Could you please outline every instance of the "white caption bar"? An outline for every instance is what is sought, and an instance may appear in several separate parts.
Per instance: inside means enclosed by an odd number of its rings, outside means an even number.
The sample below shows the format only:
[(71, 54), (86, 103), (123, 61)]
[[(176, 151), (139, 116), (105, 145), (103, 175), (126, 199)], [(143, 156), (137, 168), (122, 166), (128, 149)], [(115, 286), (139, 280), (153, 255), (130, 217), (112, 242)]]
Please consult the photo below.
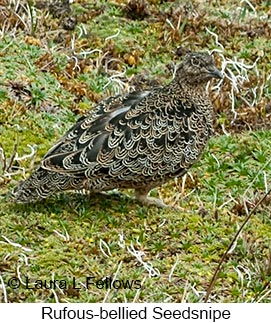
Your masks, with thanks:
[(221, 304), (211, 303), (205, 304), (165, 303), (149, 304), (145, 303), (141, 304), (128, 303), (124, 304), (116, 303), (118, 304), (78, 304), (19, 304), (0, 304), (0, 312), (1, 322), (39, 323), (40, 322), (80, 322), (84, 321), (93, 322), (153, 322), (230, 322), (234, 323), (243, 322), (259, 322), (264, 323), (270, 322), (270, 316), (271, 304), (266, 304), (249, 303), (241, 304)]

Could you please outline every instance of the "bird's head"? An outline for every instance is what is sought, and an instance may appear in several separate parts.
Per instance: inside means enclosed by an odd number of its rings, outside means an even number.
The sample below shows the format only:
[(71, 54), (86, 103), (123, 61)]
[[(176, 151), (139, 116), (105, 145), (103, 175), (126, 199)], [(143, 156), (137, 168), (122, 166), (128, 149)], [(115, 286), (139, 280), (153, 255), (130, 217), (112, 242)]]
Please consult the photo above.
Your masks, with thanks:
[(222, 79), (223, 77), (221, 72), (217, 68), (214, 60), (212, 56), (207, 53), (191, 52), (185, 56), (183, 61), (177, 69), (176, 78), (180, 80), (180, 81), (184, 81), (191, 84), (201, 84), (206, 83), (212, 78), (217, 78)]

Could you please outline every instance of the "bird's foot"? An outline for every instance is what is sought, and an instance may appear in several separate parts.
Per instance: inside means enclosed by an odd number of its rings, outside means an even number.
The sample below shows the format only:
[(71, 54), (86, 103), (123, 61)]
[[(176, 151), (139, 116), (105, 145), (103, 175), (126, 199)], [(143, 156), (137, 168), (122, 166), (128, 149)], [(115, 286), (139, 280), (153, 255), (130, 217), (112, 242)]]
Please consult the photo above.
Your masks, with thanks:
[(152, 197), (147, 197), (147, 196), (143, 198), (138, 198), (137, 196), (137, 200), (144, 205), (149, 206), (155, 206), (161, 208), (166, 208), (169, 206), (165, 204), (161, 199)]
[(139, 190), (135, 190), (135, 198), (142, 204), (148, 206), (155, 206), (161, 208), (170, 208), (175, 210), (179, 210), (179, 208), (178, 207), (165, 204), (161, 199), (152, 197), (149, 197), (148, 194), (144, 194), (140, 191)]

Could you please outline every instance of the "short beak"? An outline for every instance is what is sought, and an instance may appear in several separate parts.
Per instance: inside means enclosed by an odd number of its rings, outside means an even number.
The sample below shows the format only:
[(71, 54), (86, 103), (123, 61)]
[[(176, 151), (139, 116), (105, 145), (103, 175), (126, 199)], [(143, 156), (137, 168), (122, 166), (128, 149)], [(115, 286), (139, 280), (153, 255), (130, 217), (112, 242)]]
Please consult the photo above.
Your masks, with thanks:
[(211, 67), (208, 71), (209, 75), (215, 78), (217, 78), (222, 79), (223, 77), (222, 73), (215, 67)]

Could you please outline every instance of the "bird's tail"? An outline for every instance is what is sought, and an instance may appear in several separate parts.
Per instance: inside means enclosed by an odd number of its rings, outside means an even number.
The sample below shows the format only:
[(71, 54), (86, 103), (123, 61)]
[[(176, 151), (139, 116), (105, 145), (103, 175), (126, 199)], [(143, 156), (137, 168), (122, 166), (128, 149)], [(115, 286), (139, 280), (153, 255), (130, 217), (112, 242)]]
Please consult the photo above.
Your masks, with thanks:
[(16, 187), (12, 193), (12, 199), (17, 203), (33, 203), (46, 198), (58, 191), (80, 188), (82, 184), (82, 180), (66, 176), (66, 175), (56, 172), (49, 171), (40, 167), (28, 178), (28, 179), (22, 182)]

